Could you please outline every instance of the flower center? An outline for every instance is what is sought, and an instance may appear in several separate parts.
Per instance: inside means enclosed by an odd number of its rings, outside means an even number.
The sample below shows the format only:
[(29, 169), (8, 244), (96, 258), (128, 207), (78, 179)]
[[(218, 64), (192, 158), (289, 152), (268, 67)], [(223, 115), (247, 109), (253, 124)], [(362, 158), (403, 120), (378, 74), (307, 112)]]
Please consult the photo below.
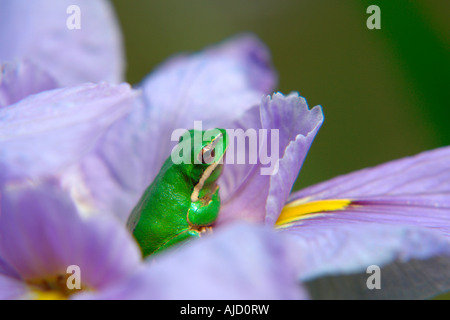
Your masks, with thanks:
[(80, 286), (79, 290), (75, 284), (69, 278), (70, 275), (58, 275), (56, 276), (44, 279), (31, 280), (27, 282), (33, 294), (33, 298), (37, 300), (67, 300), (71, 296), (86, 289)]

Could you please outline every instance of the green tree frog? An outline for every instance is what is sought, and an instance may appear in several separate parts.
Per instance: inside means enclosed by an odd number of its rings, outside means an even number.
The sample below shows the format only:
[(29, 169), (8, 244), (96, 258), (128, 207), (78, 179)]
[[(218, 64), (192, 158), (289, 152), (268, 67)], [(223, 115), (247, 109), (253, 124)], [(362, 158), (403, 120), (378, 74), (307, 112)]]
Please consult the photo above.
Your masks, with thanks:
[(223, 167), (223, 160), (228, 144), (228, 136), (225, 129), (214, 129), (209, 131), (189, 130), (184, 134), (170, 156), (165, 162), (153, 182), (146, 190), (140, 200), (131, 213), (127, 223), (128, 229), (132, 232), (140, 247), (144, 257), (160, 252), (171, 246), (199, 237), (204, 233), (211, 230), (211, 226), (217, 219), (220, 208), (219, 188), (217, 182)]

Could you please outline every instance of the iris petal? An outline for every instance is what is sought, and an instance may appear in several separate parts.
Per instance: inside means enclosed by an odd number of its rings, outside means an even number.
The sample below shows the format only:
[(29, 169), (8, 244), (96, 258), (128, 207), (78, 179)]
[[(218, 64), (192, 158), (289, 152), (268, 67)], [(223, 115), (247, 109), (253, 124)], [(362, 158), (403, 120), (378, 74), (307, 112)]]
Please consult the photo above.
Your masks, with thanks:
[[(299, 279), (306, 284), (313, 298), (372, 298), (408, 298), (412, 299), (425, 298), (450, 290), (450, 243), (438, 234), (429, 230), (414, 227), (394, 226), (373, 223), (364, 225), (353, 224), (337, 225), (331, 219), (319, 228), (310, 228), (297, 226), (283, 229), (282, 235), (288, 235), (293, 240), (292, 249), (298, 256), (297, 270), (301, 273)], [(369, 267), (374, 265), (380, 268), (380, 281), (381, 289), (369, 289), (367, 282), (371, 275)]]
[[(369, 298), (424, 298), (450, 290), (450, 242), (448, 237), (450, 233), (450, 147), (445, 147), (356, 172), (336, 178), (296, 192), (290, 197), (290, 201), (281, 217), (289, 215), (287, 211), (292, 210), (292, 215), (284, 221), (279, 221), (277, 226), (280, 232), (294, 237), (296, 244), (300, 246), (296, 249), (303, 258), (304, 264), (298, 267), (303, 274), (302, 280), (307, 282), (314, 297), (329, 298), (341, 297), (346, 298), (364, 297)], [(368, 277), (365, 269), (372, 264), (380, 266), (385, 286), (380, 290), (369, 291), (365, 283)], [(330, 290), (323, 290), (325, 286), (329, 286)], [(333, 207), (328, 204), (340, 204)]]
[(373, 168), (366, 169), (332, 179), (326, 182), (315, 185), (294, 193), (290, 196), (290, 202), (308, 203), (317, 201), (338, 199), (351, 201), (350, 205), (338, 211), (324, 210), (322, 214), (318, 214), (308, 219), (303, 215), (296, 224), (318, 228), (323, 224), (328, 226), (331, 219), (335, 225), (378, 223), (384, 223), (392, 225), (408, 225), (428, 228), (445, 236), (450, 236), (450, 147), (445, 147), (406, 158), (390, 162)]
[[(248, 161), (244, 164), (238, 164), (236, 160), (231, 164), (226, 160), (223, 175), (219, 181), (223, 202), (218, 222), (220, 223), (236, 219), (243, 219), (253, 221), (264, 222), (269, 225), (274, 224), (290, 192), (311, 144), (323, 121), (322, 111), (319, 106), (309, 109), (304, 98), (295, 93), (285, 96), (277, 92), (272, 97), (268, 96), (262, 99), (260, 108), (252, 108), (238, 120), (234, 124), (234, 128), (246, 130), (251, 129), (259, 133), (260, 129), (268, 130), (268, 141), (259, 141), (259, 143), (268, 145), (268, 156), (279, 155), (272, 158), (274, 169), (270, 174), (263, 173), (262, 168), (267, 168), (271, 164), (263, 164), (262, 152), (258, 154), (258, 163), (254, 164)], [(278, 138), (270, 142), (272, 130), (278, 130)], [(236, 148), (236, 152), (252, 153), (248, 143), (243, 151)]]
[(149, 261), (143, 269), (134, 276), (119, 285), (113, 287), (101, 294), (85, 294), (79, 298), (116, 299), (186, 299), (190, 300), (203, 299), (209, 300), (214, 299), (224, 300), (235, 299), (302, 299), (307, 298), (306, 292), (295, 282), (296, 274), (292, 266), (291, 257), (283, 244), (283, 240), (272, 231), (267, 228), (241, 224), (226, 227), (203, 239), (195, 241), (188, 246), (164, 253), (154, 261)]
[[(20, 0), (0, 2), (0, 61), (12, 61), (16, 59), (27, 59), (46, 71), (58, 82), (59, 86), (71, 86), (86, 82), (95, 82), (108, 81), (117, 84), (123, 80), (124, 63), (121, 33), (110, 3), (104, 0), (93, 1), (87, 0), (38, 0), (32, 1)], [(66, 22), (70, 17), (72, 13), (67, 13), (67, 9), (72, 5), (76, 5), (80, 8), (81, 20), (81, 28), (72, 30), (68, 28)]]
[(74, 87), (45, 91), (31, 96), (5, 108), (0, 108), (0, 142), (2, 146), (0, 150), (0, 185), (11, 179), (36, 176), (55, 173), (71, 164), (76, 163), (84, 155), (88, 153), (95, 143), (109, 127), (113, 122), (122, 117), (130, 110), (132, 101), (136, 98), (136, 93), (126, 84), (115, 86), (103, 84), (86, 84)]
[(25, 60), (26, 61), (17, 61), (13, 63), (5, 63), (0, 67), (1, 71), (0, 78), (0, 108), (13, 104), (32, 94), (35, 94), (44, 91), (57, 88), (57, 83), (50, 75), (30, 62)]
[(100, 289), (131, 274), (140, 265), (140, 253), (131, 236), (120, 223), (110, 216), (105, 215), (84, 219), (80, 216), (70, 198), (60, 188), (57, 183), (51, 181), (43, 183), (28, 183), (11, 185), (2, 193), (2, 214), (0, 218), (0, 257), (11, 272), (1, 272), (10, 279), (17, 279), (14, 274), (19, 275), (21, 279), (34, 283), (61, 275), (65, 275), (69, 266), (76, 265), (80, 267), (82, 286), (95, 289)]
[(27, 289), (26, 284), (25, 284), (21, 281), (4, 275), (0, 273), (0, 300), (17, 299), (22, 297), (26, 295), (27, 293)]

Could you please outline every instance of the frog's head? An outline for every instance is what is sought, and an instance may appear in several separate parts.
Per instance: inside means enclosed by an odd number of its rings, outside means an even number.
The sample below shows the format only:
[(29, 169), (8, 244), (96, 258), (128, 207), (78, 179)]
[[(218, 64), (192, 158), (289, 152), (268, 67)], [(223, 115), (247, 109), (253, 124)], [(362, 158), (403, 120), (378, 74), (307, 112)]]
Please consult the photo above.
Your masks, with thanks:
[(214, 129), (206, 131), (192, 130), (187, 131), (180, 139), (179, 145), (183, 145), (182, 147), (190, 146), (190, 155), (184, 159), (189, 160), (181, 164), (183, 172), (197, 184), (201, 179), (205, 185), (216, 181), (220, 175), (222, 170), (224, 157), (229, 143), (229, 139), (225, 129)]

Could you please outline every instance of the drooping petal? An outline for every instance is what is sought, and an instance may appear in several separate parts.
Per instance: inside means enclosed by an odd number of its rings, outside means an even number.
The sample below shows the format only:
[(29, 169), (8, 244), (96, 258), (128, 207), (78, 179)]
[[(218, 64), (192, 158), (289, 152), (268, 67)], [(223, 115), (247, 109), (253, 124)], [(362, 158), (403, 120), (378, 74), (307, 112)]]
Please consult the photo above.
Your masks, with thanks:
[(0, 185), (5, 183), (9, 180), (22, 177), (32, 177), (45, 174), (53, 174), (62, 168), (77, 161), (93, 147), (98, 139), (114, 121), (124, 116), (130, 109), (137, 93), (126, 84), (115, 86), (104, 84), (86, 84), (75, 87), (45, 91), (27, 98), (5, 108), (0, 108)]
[[(21, 0), (0, 0), (0, 61), (12, 61), (18, 59), (28, 59), (50, 74), (57, 81), (60, 86), (71, 86), (86, 82), (95, 82), (108, 81), (114, 83), (122, 82), (124, 69), (124, 62), (121, 33), (110, 3), (104, 0), (91, 1), (87, 0), (37, 0), (33, 1)], [(71, 29), (71, 25), (75, 22), (77, 12), (74, 6), (79, 6), (80, 29)]]
[(187, 247), (183, 247), (178, 250), (170, 251), (147, 263), (145, 268), (128, 280), (98, 295), (92, 294), (84, 294), (78, 298), (117, 299), (187, 299), (191, 300), (202, 299), (218, 299), (222, 300), (233, 299), (303, 299), (308, 297), (296, 281), (296, 275), (293, 271), (291, 258), (284, 249), (283, 242), (272, 230), (260, 227), (238, 224), (218, 231), (207, 238), (195, 241)]
[(194, 121), (203, 121), (203, 129), (222, 126), (227, 129), (232, 120), (247, 109), (259, 103), (262, 95), (274, 85), (275, 77), (267, 50), (258, 40), (251, 36), (242, 36), (195, 54), (175, 57), (161, 66), (141, 84), (143, 95), (142, 103), (138, 105), (128, 117), (113, 127), (104, 138), (96, 151), (89, 155), (71, 175), (77, 177), (77, 181), (81, 180), (98, 206), (121, 217), (125, 220), (147, 186), (151, 183), (177, 142), (170, 139), (174, 130), (179, 128), (190, 129), (194, 126)]
[[(323, 119), (321, 108), (318, 106), (310, 110), (307, 105), (305, 99), (294, 93), (287, 96), (278, 93), (264, 98), (259, 109), (253, 108), (243, 116), (241, 120), (235, 123), (235, 127), (254, 130), (259, 137), (258, 146), (258, 163), (253, 164), (248, 161), (244, 164), (237, 164), (236, 160), (232, 165), (228, 162), (225, 166), (223, 176), (220, 181), (223, 202), (219, 218), (219, 222), (235, 219), (244, 219), (263, 222), (269, 225), (273, 225), (285, 202), (288, 197), (309, 148), (322, 123)], [(249, 143), (244, 151), (236, 149), (236, 153), (241, 152), (252, 153)], [(260, 129), (267, 130), (267, 137), (259, 136)], [(261, 145), (266, 147), (267, 152), (261, 151)], [(272, 138), (272, 132), (279, 133)]]
[(13, 104), (32, 94), (35, 94), (40, 92), (57, 88), (57, 83), (50, 75), (30, 62), (25, 60), (26, 61), (17, 61), (13, 63), (3, 63), (0, 67), (0, 108)]
[[(450, 236), (450, 147), (445, 147), (394, 161), (372, 168), (362, 170), (327, 181), (294, 193), (290, 198), (290, 203), (285, 209), (285, 213), (289, 210), (292, 218), (282, 226), (287, 228), (289, 224), (316, 227), (329, 226), (331, 220), (333, 226), (375, 223), (384, 223), (392, 225), (408, 225), (428, 228), (445, 236)], [(342, 199), (348, 201), (337, 210), (320, 210), (312, 214), (303, 214), (296, 217), (296, 211), (300, 212), (302, 207), (311, 203), (325, 203), (321, 200), (333, 200)]]
[(69, 266), (75, 265), (79, 267), (81, 272), (81, 283), (84, 288), (101, 289), (130, 275), (140, 264), (140, 253), (132, 237), (116, 219), (107, 215), (102, 215), (84, 219), (79, 214), (70, 198), (53, 181), (44, 183), (32, 184), (26, 183), (9, 187), (2, 193), (2, 214), (0, 218), (0, 256), (10, 268), (14, 270), (23, 280), (33, 283), (66, 274)]
[[(328, 299), (373, 299), (377, 298), (390, 299), (409, 299), (428, 298), (434, 295), (450, 290), (450, 242), (442, 237), (428, 230), (411, 227), (393, 226), (384, 224), (344, 225), (335, 225), (331, 219), (328, 224), (318, 228), (306, 226), (297, 226), (284, 229), (284, 234), (292, 235), (292, 248), (298, 256), (300, 279), (308, 288), (313, 298)], [(379, 289), (369, 288), (368, 283), (375, 283), (369, 277), (375, 272), (372, 266), (379, 268)]]
[[(367, 297), (424, 298), (450, 289), (450, 253), (450, 242), (448, 237), (450, 233), (450, 148), (446, 147), (359, 171), (307, 188), (293, 194), (290, 202), (283, 210), (277, 223), (280, 232), (294, 235), (302, 245), (298, 252), (309, 257), (302, 259), (308, 263), (298, 269), (304, 272), (304, 278), (312, 281), (311, 286), (317, 295), (325, 283), (334, 289), (327, 291), (329, 299), (338, 293), (347, 298), (354, 294), (360, 294)], [(384, 290), (369, 292), (364, 283), (368, 276), (365, 272), (368, 266), (373, 264), (384, 268), (380, 270), (386, 286)]]

